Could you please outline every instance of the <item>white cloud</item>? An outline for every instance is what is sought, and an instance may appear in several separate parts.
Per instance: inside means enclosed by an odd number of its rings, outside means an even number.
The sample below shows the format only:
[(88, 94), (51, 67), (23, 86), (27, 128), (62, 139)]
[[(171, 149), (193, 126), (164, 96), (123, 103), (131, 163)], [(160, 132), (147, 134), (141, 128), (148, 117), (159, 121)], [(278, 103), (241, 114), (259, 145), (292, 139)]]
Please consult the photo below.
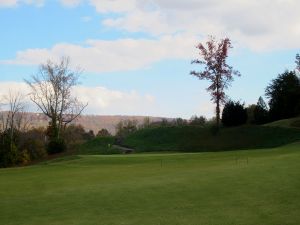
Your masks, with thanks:
[(60, 0), (61, 3), (65, 6), (70, 7), (74, 7), (78, 6), (81, 2), (81, 0)]
[(137, 4), (137, 1), (135, 0), (125, 0), (127, 1), (121, 0), (91, 0), (89, 1), (91, 5), (95, 6), (96, 10), (101, 13), (114, 12), (128, 12), (135, 9)]
[[(95, 7), (98, 13), (119, 13), (119, 16), (105, 19), (102, 24), (108, 27), (124, 30), (131, 32), (145, 32), (155, 36), (168, 35), (183, 33), (206, 36), (211, 34), (219, 37), (228, 36), (235, 42), (245, 47), (258, 51), (279, 49), (296, 48), (300, 48), (300, 16), (299, 12), (300, 4), (300, 0), (252, 0), (254, 1), (241, 0), (180, 0), (88, 0), (89, 4)], [(78, 2), (81, 0), (60, 0), (63, 1)]]
[(44, 2), (44, 0), (0, 0), (0, 8), (3, 7), (14, 7), (19, 5), (20, 4), (29, 4), (33, 5), (38, 6), (38, 7), (43, 6)]
[[(73, 90), (74, 95), (78, 97), (82, 102), (88, 102), (89, 104), (84, 113), (87, 114), (97, 114), (108, 115), (112, 114), (119, 115), (153, 115), (157, 113), (157, 109), (156, 102), (154, 96), (146, 94), (147, 95), (142, 95), (135, 91), (134, 90), (127, 92), (109, 89), (105, 87), (96, 87), (76, 86)], [(29, 87), (25, 83), (15, 82), (0, 82), (0, 97), (6, 95), (11, 91), (12, 93), (17, 92), (21, 93), (26, 96), (27, 96), (26, 100), (29, 111), (34, 111), (38, 109), (29, 99), (28, 95), (30, 91)]]
[[(158, 37), (165, 35), (172, 35), (180, 33), (189, 34), (195, 36), (206, 36), (211, 34), (219, 37), (228, 36), (236, 43), (243, 46), (257, 51), (295, 48), (300, 48), (300, 16), (299, 12), (300, 4), (300, 0), (253, 0), (251, 1), (245, 0), (170, 0), (70, 0), (59, 0), (63, 5), (70, 6), (76, 6), (83, 2), (94, 6), (97, 11), (102, 14), (107, 14), (106, 20), (102, 21), (103, 25), (111, 28), (125, 30), (131, 32), (145, 32)], [(0, 0), (0, 7), (11, 7), (20, 4), (27, 4), (42, 5), (44, 0)], [(114, 13), (113, 17), (108, 13)]]
[[(174, 102), (163, 103), (158, 97), (151, 94), (141, 94), (134, 90), (128, 91), (113, 90), (102, 86), (91, 87), (79, 85), (73, 88), (73, 94), (79, 98), (79, 100), (85, 103), (88, 102), (88, 105), (83, 114), (106, 115), (135, 115), (173, 117), (180, 117), (188, 119), (194, 114), (206, 116), (208, 119), (214, 116), (215, 105), (209, 101), (209, 97), (207, 93), (203, 93), (202, 98), (194, 101), (195, 104), (187, 105), (184, 109), (177, 106), (180, 105), (185, 105), (186, 101), (181, 98), (174, 106)], [(32, 103), (29, 98), (30, 89), (27, 84), (20, 82), (0, 82), (0, 104), (1, 102), (2, 96), (6, 95), (10, 92), (15, 93), (22, 93), (25, 97), (27, 111), (35, 112), (38, 110), (37, 106)], [(1, 103), (0, 105), (0, 111), (1, 109)]]
[[(300, 5), (300, 1), (296, 0), (256, 0), (252, 1), (240, 0), (230, 0), (226, 1), (220, 0), (188, 0), (184, 1), (178, 0), (137, 0), (135, 1), (130, 1), (130, 6), (123, 14), (116, 18), (109, 18), (103, 21), (103, 24), (113, 28), (126, 30), (132, 32), (142, 31), (157, 36), (181, 32), (196, 35), (205, 35), (212, 34), (218, 36), (229, 36), (236, 42), (246, 47), (256, 50), (267, 50), (291, 48), (300, 48), (300, 16), (299, 12)], [(117, 6), (113, 5), (108, 5), (100, 10), (102, 0), (95, 6), (100, 12), (118, 11)]]
[(157, 109), (154, 96), (149, 95), (141, 95), (134, 90), (127, 92), (120, 91), (116, 90), (111, 90), (107, 88), (103, 87), (89, 87), (79, 86), (74, 89), (76, 96), (80, 96), (80, 99), (85, 102), (90, 102), (85, 113), (94, 114), (102, 114), (135, 115), (142, 115), (155, 114)]
[(0, 7), (11, 7), (17, 5), (17, 0), (0, 0)]
[(94, 72), (98, 73), (103, 72), (134, 70), (149, 67), (152, 63), (167, 59), (194, 59), (196, 51), (194, 47), (197, 42), (197, 38), (195, 37), (178, 35), (179, 36), (164, 36), (158, 39), (153, 40), (145, 39), (123, 39), (110, 41), (104, 40), (89, 40), (83, 45), (63, 44), (58, 44), (49, 49), (30, 49), (17, 52), (16, 59), (10, 60), (2, 60), (0, 63), (4, 64), (37, 65), (45, 62), (45, 60), (50, 59), (55, 61), (65, 55), (70, 56), (72, 63), (87, 72)]
[(2, 96), (7, 95), (10, 91), (14, 92), (18, 92), (22, 94), (23, 95), (28, 95), (30, 92), (26, 84), (25, 83), (15, 82), (0, 82), (0, 96)]

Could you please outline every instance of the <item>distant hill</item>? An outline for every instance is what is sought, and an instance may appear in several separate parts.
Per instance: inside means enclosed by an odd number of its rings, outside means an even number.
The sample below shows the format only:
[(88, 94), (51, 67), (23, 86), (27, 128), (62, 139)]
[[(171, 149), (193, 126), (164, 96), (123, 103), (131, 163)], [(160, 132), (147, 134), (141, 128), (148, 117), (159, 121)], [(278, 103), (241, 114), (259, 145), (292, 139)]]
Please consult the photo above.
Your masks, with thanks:
[[(110, 133), (115, 134), (116, 130), (115, 131), (115, 127), (120, 121), (125, 120), (135, 120), (139, 123), (137, 124), (141, 124), (143, 123), (146, 116), (127, 116), (117, 115), (113, 116), (105, 115), (84, 115), (75, 121), (75, 124), (80, 124), (87, 130), (93, 130), (96, 134), (99, 130), (103, 128), (107, 129)], [(164, 118), (160, 117), (149, 117), (151, 122), (157, 122), (162, 120)]]
[[(86, 130), (93, 130), (96, 135), (98, 131), (103, 128), (107, 129), (110, 133), (115, 134), (115, 127), (118, 122), (129, 119), (132, 120), (137, 120), (138, 124), (142, 124), (146, 116), (126, 116), (118, 115), (114, 116), (106, 115), (81, 115), (77, 120), (72, 123), (75, 124), (81, 124), (84, 128)], [(30, 120), (30, 123), (32, 127), (46, 127), (48, 124), (49, 119), (43, 114), (41, 113), (26, 113), (26, 117)], [(149, 117), (151, 122), (157, 122), (162, 120), (164, 118), (160, 117)]]

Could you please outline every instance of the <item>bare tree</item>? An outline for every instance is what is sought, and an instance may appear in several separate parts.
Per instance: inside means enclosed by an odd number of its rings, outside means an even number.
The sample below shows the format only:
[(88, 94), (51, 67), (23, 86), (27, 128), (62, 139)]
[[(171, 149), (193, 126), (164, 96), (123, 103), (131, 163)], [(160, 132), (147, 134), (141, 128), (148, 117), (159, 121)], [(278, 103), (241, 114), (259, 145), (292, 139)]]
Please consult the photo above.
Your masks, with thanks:
[(2, 132), (5, 132), (7, 136), (8, 135), (11, 147), (12, 148), (14, 137), (16, 136), (16, 132), (19, 132), (24, 130), (27, 124), (24, 114), (25, 113), (24, 109), (25, 109), (24, 95), (18, 92), (14, 92), (10, 91), (7, 95), (3, 96), (2, 104), (5, 110), (7, 111), (1, 111), (0, 114), (1, 128)]
[(210, 81), (211, 85), (206, 90), (211, 93), (212, 99), (211, 99), (216, 105), (216, 117), (217, 127), (220, 123), (220, 106), (225, 103), (225, 94), (224, 90), (227, 89), (230, 84), (233, 80), (233, 75), (240, 76), (240, 73), (227, 64), (226, 60), (228, 56), (228, 50), (232, 47), (231, 42), (229, 38), (221, 39), (218, 43), (214, 37), (210, 36), (206, 44), (199, 43), (196, 47), (200, 51), (199, 53), (202, 59), (196, 59), (191, 62), (197, 64), (204, 65), (203, 71), (197, 72), (192, 70), (190, 74), (195, 76), (202, 80), (206, 80)]
[(52, 131), (52, 138), (58, 140), (61, 136), (61, 132), (65, 127), (68, 124), (77, 118), (82, 112), (87, 105), (80, 102), (77, 98), (72, 95), (72, 88), (78, 84), (78, 79), (81, 72), (79, 69), (74, 71), (70, 69), (70, 61), (68, 57), (62, 57), (59, 63), (55, 63), (49, 60), (46, 64), (41, 64), (38, 73), (32, 76), (32, 81), (25, 80), (31, 89), (30, 98), (38, 107), (50, 120), (50, 124)]

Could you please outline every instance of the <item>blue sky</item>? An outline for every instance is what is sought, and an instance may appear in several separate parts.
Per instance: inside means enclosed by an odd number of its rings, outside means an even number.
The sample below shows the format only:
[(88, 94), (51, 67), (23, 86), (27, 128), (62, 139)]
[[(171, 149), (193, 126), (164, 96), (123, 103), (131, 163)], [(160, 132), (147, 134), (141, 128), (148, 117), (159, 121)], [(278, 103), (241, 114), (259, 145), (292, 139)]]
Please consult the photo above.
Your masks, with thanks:
[(206, 39), (209, 34), (221, 38), (227, 35), (232, 40), (234, 47), (230, 53), (229, 64), (241, 72), (242, 76), (236, 79), (226, 93), (232, 100), (240, 100), (248, 104), (255, 103), (259, 96), (263, 95), (266, 85), (280, 73), (288, 69), (295, 69), (294, 60), (300, 46), (300, 15), (297, 11), (300, 5), (298, 0), (274, 0), (271, 5), (269, 0), (240, 1), (200, 0), (77, 0), (0, 0), (0, 27), (1, 31), (0, 54), (0, 95), (6, 94), (9, 90), (27, 93), (28, 89), (23, 81), (36, 72), (39, 64), (44, 63), (49, 59), (55, 61), (62, 56), (70, 56), (73, 66), (80, 66), (83, 70), (79, 86), (73, 90), (83, 101), (90, 102), (85, 114), (120, 115), (140, 115), (178, 117), (188, 118), (195, 114), (210, 117), (214, 115), (214, 107), (205, 89), (208, 83), (191, 76), (189, 72), (194, 69), (201, 69), (190, 64), (191, 60), (197, 56), (196, 44)]

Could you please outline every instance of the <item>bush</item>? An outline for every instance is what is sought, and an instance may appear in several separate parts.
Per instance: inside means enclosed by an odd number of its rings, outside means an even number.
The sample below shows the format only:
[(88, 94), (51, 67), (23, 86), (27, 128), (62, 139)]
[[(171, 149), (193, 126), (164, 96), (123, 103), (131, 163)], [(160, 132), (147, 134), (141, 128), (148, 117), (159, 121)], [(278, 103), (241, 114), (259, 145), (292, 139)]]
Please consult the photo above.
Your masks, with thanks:
[(247, 111), (244, 107), (244, 104), (241, 104), (239, 101), (235, 102), (230, 100), (225, 104), (222, 115), (222, 124), (227, 127), (234, 126), (236, 126), (244, 124), (247, 122)]
[(212, 124), (210, 127), (210, 131), (213, 136), (215, 136), (219, 134), (220, 128), (217, 124)]
[(18, 156), (18, 164), (21, 165), (25, 165), (29, 163), (30, 161), (30, 156), (29, 152), (25, 149), (26, 150), (21, 151)]
[(191, 125), (196, 125), (203, 126), (207, 123), (207, 119), (203, 116), (198, 117), (196, 116), (192, 116), (189, 123)]
[(7, 167), (16, 165), (18, 161), (18, 149), (14, 141), (15, 138), (14, 137), (12, 141), (8, 133), (2, 133), (0, 136), (0, 167)]
[(47, 150), (48, 154), (54, 154), (62, 152), (66, 150), (66, 145), (63, 139), (55, 139), (57, 140), (53, 139), (55, 140), (50, 140), (48, 144), (47, 145)]
[(112, 136), (107, 129), (103, 128), (104, 129), (99, 130), (96, 136), (99, 137), (108, 137)]
[(89, 130), (88, 132), (85, 132), (83, 137), (85, 141), (88, 141), (93, 139), (94, 137), (95, 139), (95, 135), (93, 130)]
[(10, 129), (0, 134), (0, 167), (7, 167), (17, 165), (24, 165), (28, 164), (32, 160), (39, 159), (45, 157), (47, 154), (45, 147), (45, 136), (44, 129), (39, 128), (37, 129), (35, 128), (28, 131), (24, 132), (15, 131), (13, 134), (13, 138), (11, 138)]
[(82, 125), (78, 124), (70, 124), (63, 132), (63, 138), (65, 141), (65, 145), (67, 146), (68, 150), (73, 150), (76, 146), (85, 142), (91, 140), (96, 137), (95, 136), (93, 130), (91, 130), (87, 132), (84, 129)]
[(12, 146), (6, 145), (4, 147), (2, 146), (1, 145), (0, 156), (0, 167), (7, 167), (16, 165), (18, 161), (18, 150), (15, 144), (10, 145)]
[(173, 120), (174, 127), (175, 126), (183, 126), (187, 125), (188, 121), (187, 123), (187, 120), (181, 118), (177, 118)]
[(123, 120), (125, 121), (120, 121), (116, 126), (116, 136), (121, 139), (132, 133), (137, 131), (137, 127), (138, 123), (137, 120)]
[(84, 141), (85, 130), (84, 129), (82, 125), (78, 125), (72, 124), (65, 129), (63, 133), (63, 137), (65, 141), (66, 145), (70, 146), (71, 147), (77, 144), (83, 143)]
[(30, 160), (35, 160), (43, 158), (47, 155), (45, 138), (45, 129), (43, 128), (34, 128), (26, 132), (21, 133), (20, 138), (18, 145), (21, 152), (25, 151), (29, 154)]
[(35, 160), (40, 159), (46, 157), (47, 153), (44, 142), (38, 139), (29, 139), (24, 143), (23, 148), (24, 149), (28, 152), (29, 155), (31, 160)]

